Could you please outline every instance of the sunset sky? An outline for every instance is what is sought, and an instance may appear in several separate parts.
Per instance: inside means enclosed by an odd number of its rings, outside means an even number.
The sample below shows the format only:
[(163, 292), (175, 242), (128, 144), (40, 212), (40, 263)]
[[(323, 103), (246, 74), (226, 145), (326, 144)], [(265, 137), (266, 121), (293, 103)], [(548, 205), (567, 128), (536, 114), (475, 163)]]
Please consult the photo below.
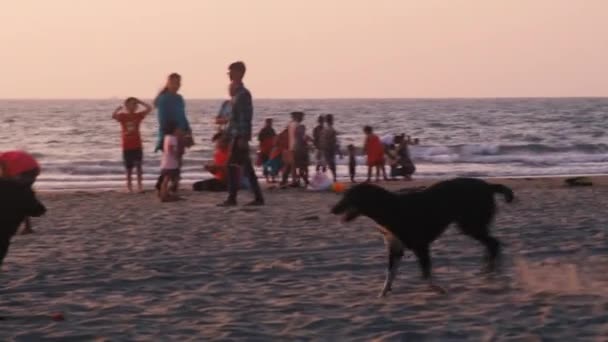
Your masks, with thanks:
[(0, 98), (101, 98), (133, 96), (151, 98), (169, 73), (178, 72), (184, 76), (183, 93), (188, 98), (219, 98), (227, 96), (226, 65), (235, 60), (244, 60), (249, 68), (246, 81), (256, 98), (460, 97), (557, 96), (608, 96), (608, 0), (602, 0), (272, 0), (23, 0), (15, 1), (1, 0), (0, 25), (2, 56), (0, 67)]

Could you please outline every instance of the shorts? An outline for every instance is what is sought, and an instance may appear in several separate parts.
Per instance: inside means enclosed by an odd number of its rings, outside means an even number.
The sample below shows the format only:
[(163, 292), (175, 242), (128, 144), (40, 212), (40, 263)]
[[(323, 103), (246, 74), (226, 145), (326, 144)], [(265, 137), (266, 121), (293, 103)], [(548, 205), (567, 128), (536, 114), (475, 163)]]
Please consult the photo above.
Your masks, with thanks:
[(180, 169), (162, 169), (161, 172), (161, 176), (164, 180), (165, 177), (168, 177), (171, 182), (175, 183), (179, 181), (181, 172), (180, 173)]
[(278, 174), (283, 165), (283, 161), (280, 157), (276, 157), (276, 158), (268, 160), (263, 165), (265, 174), (266, 174), (273, 176), (279, 175)]
[(123, 158), (124, 164), (126, 169), (131, 169), (135, 167), (136, 166), (141, 166), (143, 159), (143, 153), (142, 149), (135, 149), (131, 150), (123, 150)]

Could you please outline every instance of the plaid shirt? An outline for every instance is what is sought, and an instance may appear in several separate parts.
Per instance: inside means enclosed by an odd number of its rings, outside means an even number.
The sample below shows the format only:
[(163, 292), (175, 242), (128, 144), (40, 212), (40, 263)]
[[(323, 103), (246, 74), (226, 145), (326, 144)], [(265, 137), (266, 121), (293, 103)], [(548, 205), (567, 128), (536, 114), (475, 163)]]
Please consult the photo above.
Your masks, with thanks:
[(251, 141), (252, 131), (253, 105), (251, 93), (242, 85), (236, 90), (236, 94), (233, 98), (233, 105), (228, 130), (233, 137), (243, 137)]

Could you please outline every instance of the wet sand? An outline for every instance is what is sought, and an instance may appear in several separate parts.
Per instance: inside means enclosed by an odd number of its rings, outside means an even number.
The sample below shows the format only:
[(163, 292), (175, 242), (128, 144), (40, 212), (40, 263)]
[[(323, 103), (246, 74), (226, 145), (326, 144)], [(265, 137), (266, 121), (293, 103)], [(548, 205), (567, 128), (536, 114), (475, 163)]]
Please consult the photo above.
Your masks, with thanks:
[[(153, 193), (131, 194), (108, 191), (40, 194), (49, 211), (46, 217), (34, 220), (36, 234), (15, 237), (0, 274), (0, 317), (0, 340), (30, 341), (35, 340), (152, 340), (207, 341), (211, 340), (294, 341), (304, 340), (337, 341), (466, 341), (538, 341), (542, 340), (605, 341), (608, 331), (608, 178), (595, 176), (593, 187), (566, 187), (561, 178), (494, 180), (514, 187), (518, 201), (508, 205), (498, 196), (499, 210), (493, 231), (504, 244), (504, 265), (499, 275), (481, 275), (482, 247), (451, 229), (433, 244), (434, 276), (448, 292), (446, 296), (429, 291), (421, 280), (414, 257), (407, 253), (392, 291), (385, 299), (377, 298), (384, 278), (385, 254), (382, 238), (370, 220), (361, 218), (346, 226), (329, 214), (329, 207), (339, 199), (337, 194), (266, 189), (267, 207), (217, 209), (225, 194), (183, 192), (185, 201), (160, 204)], [(386, 185), (393, 189), (429, 184), (429, 180), (408, 183), (392, 182)], [(55, 321), (49, 316), (54, 312), (64, 313), (65, 321)], [(239, 200), (244, 203), (252, 197), (244, 192)]]

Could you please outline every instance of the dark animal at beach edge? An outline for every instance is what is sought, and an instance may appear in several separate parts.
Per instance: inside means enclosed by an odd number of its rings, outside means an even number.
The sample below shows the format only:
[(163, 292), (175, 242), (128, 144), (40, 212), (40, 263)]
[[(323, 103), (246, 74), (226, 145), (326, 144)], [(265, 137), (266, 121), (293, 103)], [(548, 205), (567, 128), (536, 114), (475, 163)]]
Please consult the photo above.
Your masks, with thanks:
[(422, 276), (436, 291), (445, 292), (442, 288), (432, 282), (431, 271), (430, 245), (446, 230), (451, 223), (456, 223), (462, 233), (480, 242), (487, 249), (486, 262), (486, 271), (494, 271), (500, 252), (500, 242), (490, 234), (489, 227), (496, 212), (495, 193), (503, 194), (508, 204), (514, 200), (513, 191), (504, 185), (488, 183), (482, 180), (469, 178), (456, 178), (437, 183), (423, 190), (403, 193), (394, 193), (373, 184), (359, 184), (348, 190), (343, 197), (330, 211), (336, 215), (342, 215), (343, 222), (349, 222), (360, 216), (365, 216), (375, 221), (383, 234), (388, 251), (388, 262), (386, 279), (380, 296), (385, 296), (390, 290), (405, 249), (413, 251), (422, 272)]
[(10, 244), (11, 239), (16, 233), (26, 217), (37, 217), (41, 216), (46, 212), (46, 208), (37, 198), (31, 187), (31, 184), (17, 180), (5, 179), (0, 179), (0, 268), (2, 265), (3, 261), (7, 254)]

